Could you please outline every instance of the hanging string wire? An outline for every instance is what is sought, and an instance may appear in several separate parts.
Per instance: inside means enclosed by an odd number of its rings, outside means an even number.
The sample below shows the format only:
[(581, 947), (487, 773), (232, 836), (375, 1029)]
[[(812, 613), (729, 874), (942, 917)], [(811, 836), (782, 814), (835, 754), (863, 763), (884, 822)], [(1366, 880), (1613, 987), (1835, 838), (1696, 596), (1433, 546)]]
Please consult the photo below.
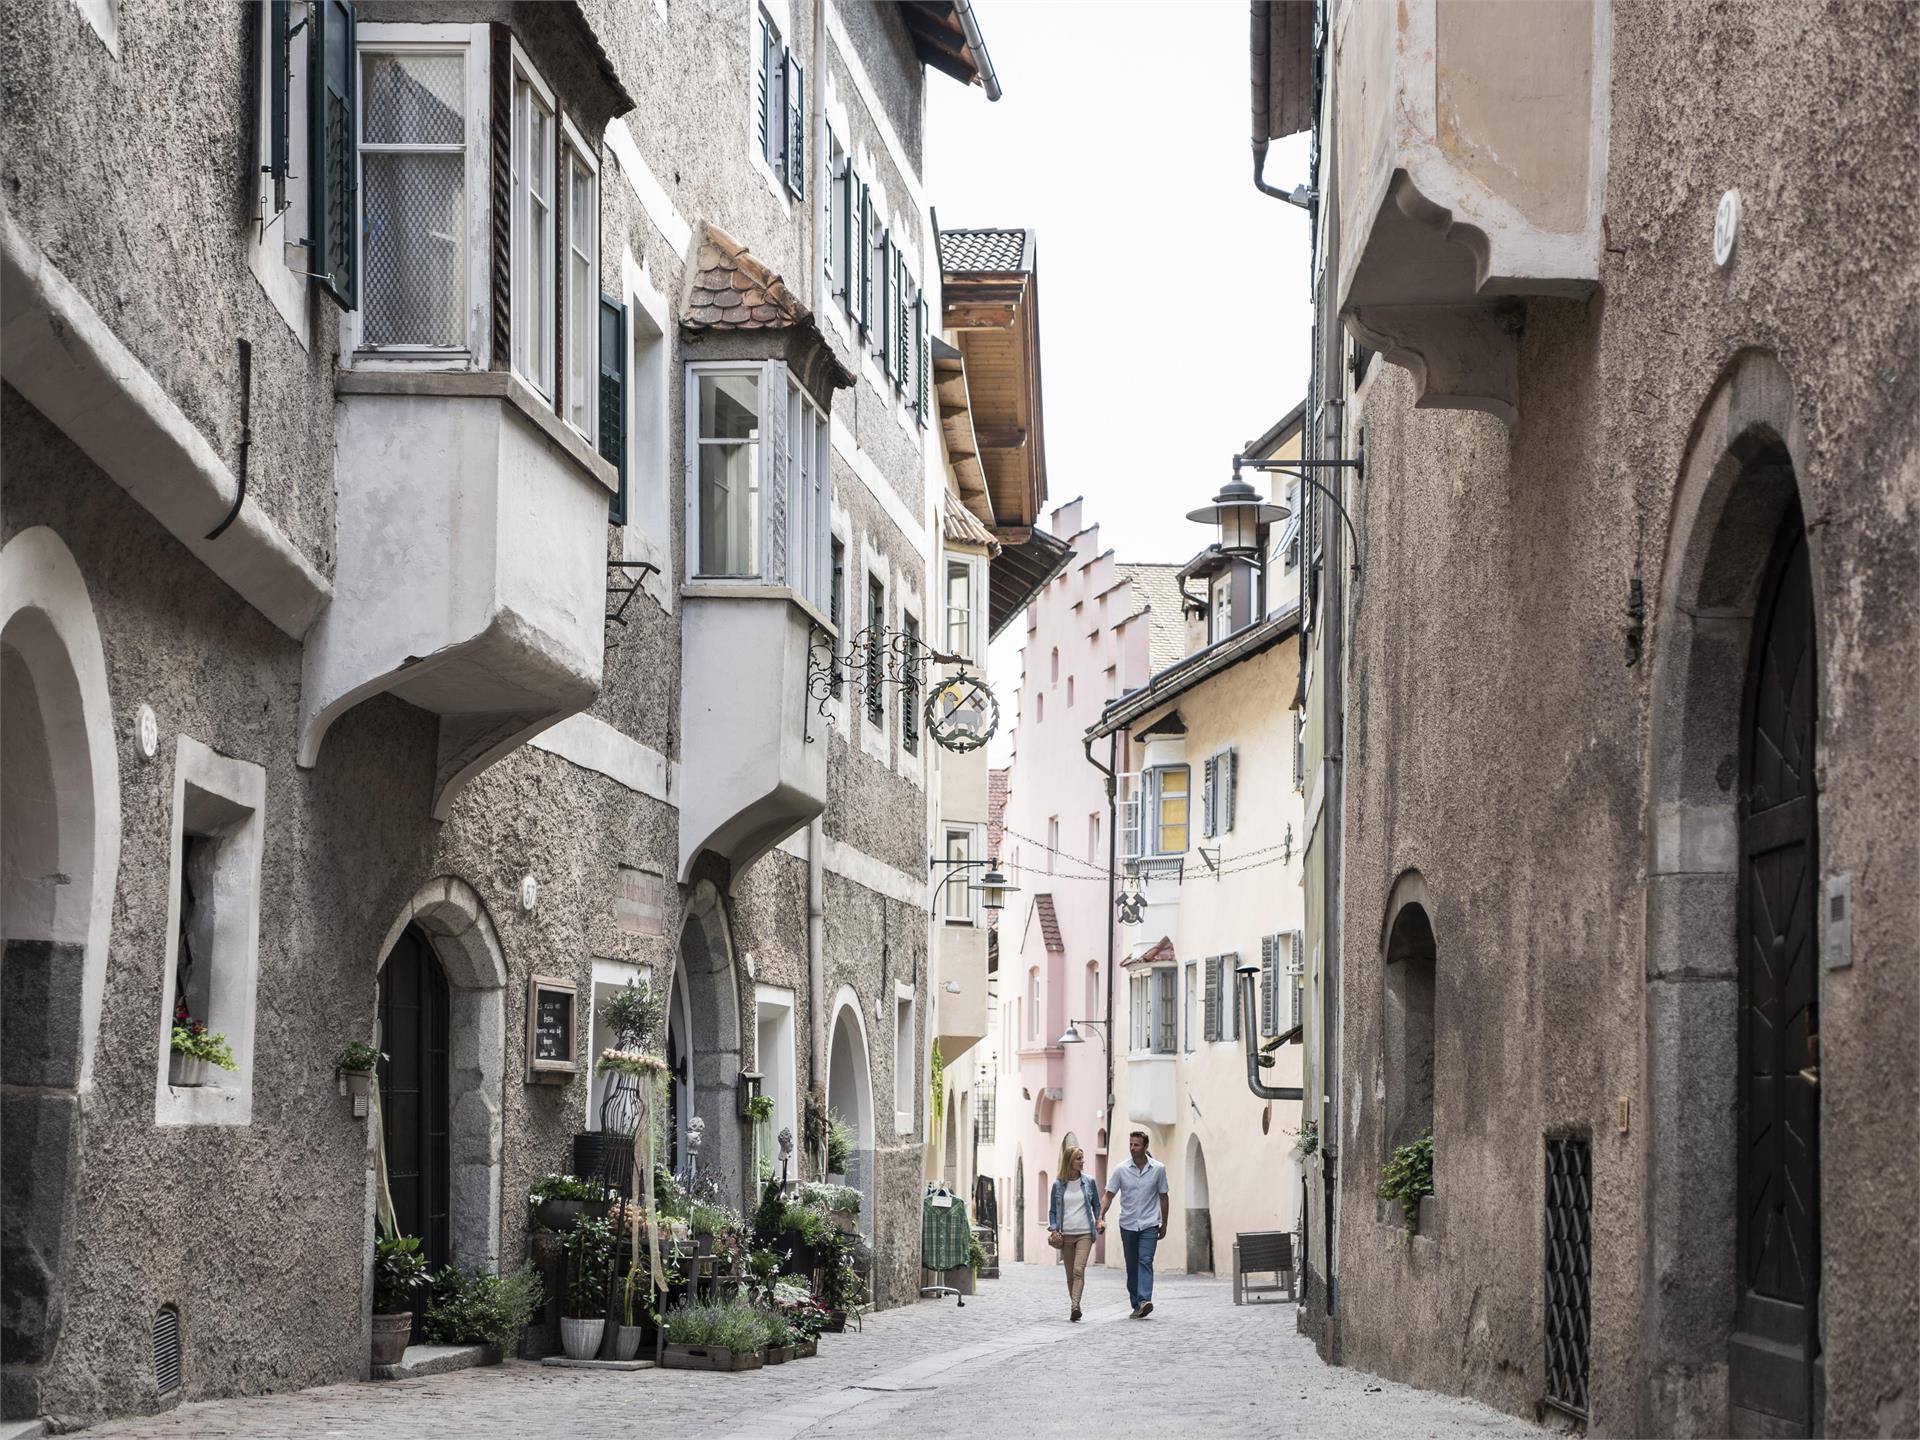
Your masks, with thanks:
[[(1244, 852), (1220, 863), (1217, 868), (1205, 868), (1204, 860), (1192, 870), (1193, 877), (1207, 879), (1292, 863), (1299, 855), (1299, 845), (1284, 841)], [(1059, 860), (1081, 867), (1081, 873), (1054, 870), (1045, 878), (1106, 883), (1116, 873), (1006, 826), (1004, 834)], [(1141, 865), (1172, 857), (1141, 857)], [(1030, 876), (1037, 873), (1023, 864), (1022, 870)], [(1123, 882), (1127, 877), (1124, 869), (1117, 874)]]

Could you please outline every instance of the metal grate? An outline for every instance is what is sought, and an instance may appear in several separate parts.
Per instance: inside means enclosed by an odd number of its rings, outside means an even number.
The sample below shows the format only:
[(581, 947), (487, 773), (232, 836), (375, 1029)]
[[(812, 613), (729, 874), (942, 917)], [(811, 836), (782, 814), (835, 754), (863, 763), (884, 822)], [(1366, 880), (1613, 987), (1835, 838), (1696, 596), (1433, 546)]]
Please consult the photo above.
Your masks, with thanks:
[(1545, 1245), (1546, 1319), (1545, 1355), (1548, 1403), (1584, 1418), (1588, 1413), (1592, 1184), (1590, 1141), (1577, 1135), (1546, 1138)]
[(369, 144), (428, 145), (461, 145), (464, 140), (464, 56), (453, 54), (405, 54), (368, 51), (362, 55), (362, 121), (364, 141)]
[(370, 152), (363, 155), (365, 249), (364, 342), (369, 345), (411, 345), (456, 348), (464, 346), (465, 264), (464, 156), (458, 154)]
[(181, 1350), (178, 1310), (169, 1304), (158, 1311), (152, 1324), (151, 1341), (155, 1377), (159, 1394), (164, 1395), (178, 1388), (181, 1382)]

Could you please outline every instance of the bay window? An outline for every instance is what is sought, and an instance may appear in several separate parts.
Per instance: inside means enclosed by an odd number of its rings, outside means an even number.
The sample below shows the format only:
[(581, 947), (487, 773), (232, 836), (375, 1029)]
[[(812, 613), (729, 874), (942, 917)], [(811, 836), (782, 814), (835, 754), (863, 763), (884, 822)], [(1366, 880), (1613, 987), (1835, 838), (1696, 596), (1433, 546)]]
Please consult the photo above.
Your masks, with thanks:
[(688, 485), (689, 571), (696, 580), (743, 581), (791, 588), (826, 616), (835, 605), (831, 523), (830, 433), (828, 417), (780, 361), (711, 362), (694, 362), (688, 366)]
[(972, 830), (964, 827), (948, 827), (945, 832), (945, 861), (952, 867), (944, 884), (944, 919), (949, 924), (964, 925), (974, 923), (970, 872), (965, 863), (972, 859)]
[(946, 647), (948, 652), (970, 661), (976, 660), (974, 641), (974, 565), (967, 559), (950, 559), (947, 563), (947, 579), (946, 606), (947, 610)]
[(1137, 970), (1129, 978), (1130, 1049), (1136, 1053), (1171, 1054), (1176, 1051), (1178, 1022), (1177, 1005), (1177, 974), (1174, 965), (1160, 965), (1144, 970)]
[(516, 51), (514, 61), (511, 134), (513, 369), (544, 397), (553, 398), (553, 300), (555, 119), (553, 97)]

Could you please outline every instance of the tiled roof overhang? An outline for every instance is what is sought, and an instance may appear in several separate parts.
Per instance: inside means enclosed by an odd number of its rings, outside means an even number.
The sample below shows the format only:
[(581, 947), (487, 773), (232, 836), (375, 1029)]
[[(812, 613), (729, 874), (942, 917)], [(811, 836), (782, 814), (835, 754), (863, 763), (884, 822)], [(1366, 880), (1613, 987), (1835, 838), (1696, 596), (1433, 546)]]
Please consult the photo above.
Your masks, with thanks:
[(1035, 527), (1008, 527), (992, 532), (1002, 548), (989, 567), (989, 638), (996, 638), (1020, 613), (1045, 584), (1059, 574), (1069, 562), (1074, 551), (1069, 543)]

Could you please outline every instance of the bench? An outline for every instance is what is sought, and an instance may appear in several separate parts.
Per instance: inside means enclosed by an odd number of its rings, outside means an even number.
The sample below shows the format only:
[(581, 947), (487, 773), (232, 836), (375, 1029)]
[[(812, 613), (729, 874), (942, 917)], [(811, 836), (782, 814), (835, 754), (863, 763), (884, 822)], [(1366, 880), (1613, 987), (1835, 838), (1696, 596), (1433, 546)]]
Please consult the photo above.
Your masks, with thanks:
[[(1284, 1231), (1239, 1232), (1232, 1247), (1232, 1292), (1234, 1305), (1242, 1305), (1250, 1295), (1284, 1294), (1287, 1301), (1297, 1301), (1292, 1232)], [(1273, 1283), (1252, 1284), (1250, 1276), (1272, 1274)]]

